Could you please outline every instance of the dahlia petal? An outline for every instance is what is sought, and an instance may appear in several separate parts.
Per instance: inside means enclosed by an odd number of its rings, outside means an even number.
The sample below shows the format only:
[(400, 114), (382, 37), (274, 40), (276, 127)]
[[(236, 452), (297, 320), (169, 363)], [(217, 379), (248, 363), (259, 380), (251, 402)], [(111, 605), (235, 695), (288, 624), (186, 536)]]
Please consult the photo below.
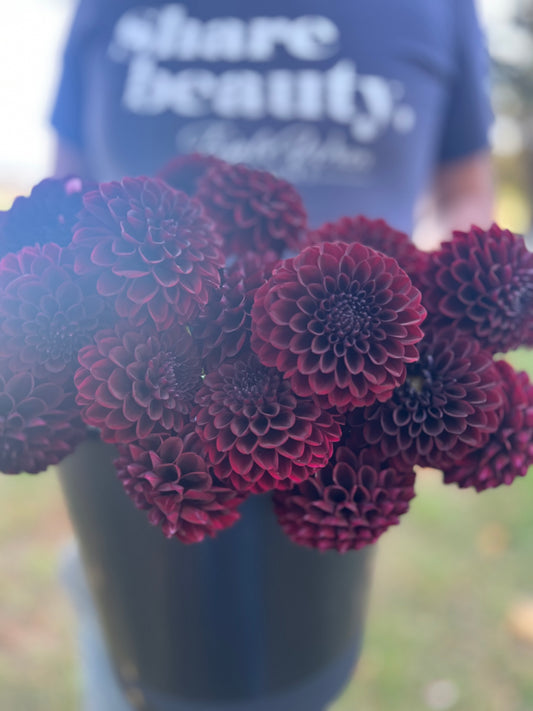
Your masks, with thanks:
[(361, 354), (358, 350), (354, 349), (348, 349), (344, 356), (344, 361), (347, 369), (352, 375), (356, 375), (360, 373), (364, 370), (365, 366), (365, 361)]
[(98, 293), (104, 296), (114, 296), (120, 293), (126, 283), (126, 279), (122, 277), (118, 276), (111, 272), (102, 272), (97, 279), (97, 289)]
[(131, 382), (124, 371), (123, 369), (116, 368), (111, 374), (107, 382), (107, 384), (109, 391), (113, 397), (122, 400), (131, 392)]
[(127, 289), (127, 296), (134, 304), (146, 304), (158, 294), (160, 287), (154, 279), (152, 275), (147, 275), (145, 276), (140, 276), (131, 281)]
[(158, 292), (147, 303), (149, 313), (153, 320), (157, 324), (162, 324), (166, 322), (169, 312), (169, 307), (160, 291)]
[(335, 373), (328, 373), (314, 372), (310, 374), (309, 380), (312, 392), (314, 392), (320, 395), (326, 395), (334, 390), (335, 386)]

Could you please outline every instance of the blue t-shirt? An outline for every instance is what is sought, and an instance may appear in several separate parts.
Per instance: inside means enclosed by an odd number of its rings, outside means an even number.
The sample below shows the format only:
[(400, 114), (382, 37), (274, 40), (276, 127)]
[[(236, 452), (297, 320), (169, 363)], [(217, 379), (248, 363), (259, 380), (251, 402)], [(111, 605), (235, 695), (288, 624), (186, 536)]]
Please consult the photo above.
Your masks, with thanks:
[(414, 204), (440, 164), (486, 149), (490, 119), (486, 53), (472, 0), (243, 0), (170, 2), (111, 0), (81, 0), (66, 48), (63, 71), (52, 121), (60, 136), (82, 147), (96, 180), (120, 179), (124, 175), (151, 174), (174, 154), (198, 151), (267, 169), (293, 182), (301, 190), (312, 223), (358, 213), (385, 219), (398, 228), (410, 231)]

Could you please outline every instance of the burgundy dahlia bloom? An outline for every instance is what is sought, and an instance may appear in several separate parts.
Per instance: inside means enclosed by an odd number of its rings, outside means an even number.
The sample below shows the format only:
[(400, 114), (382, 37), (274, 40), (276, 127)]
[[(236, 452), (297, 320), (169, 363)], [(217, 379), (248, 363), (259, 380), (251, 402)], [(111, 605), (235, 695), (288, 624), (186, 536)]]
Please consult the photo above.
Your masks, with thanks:
[(0, 213), (0, 256), (17, 251), (22, 247), (53, 242), (61, 246), (67, 246), (72, 238), (72, 230), (77, 220), (77, 216), (82, 207), (82, 195), (93, 186), (73, 175), (62, 179), (47, 178), (34, 186), (29, 197), (18, 196), (9, 210)]
[(196, 430), (205, 442), (210, 460), (218, 477), (225, 480), (229, 479), (235, 488), (259, 493), (270, 489), (288, 487), (307, 478), (313, 470), (324, 466), (331, 456), (334, 442), (339, 440), (341, 433), (339, 421), (329, 413), (323, 412), (311, 398), (302, 398), (295, 395), (277, 370), (261, 365), (252, 353), (237, 360), (224, 363), (215, 371), (206, 376), (197, 395)]
[(490, 435), (488, 441), (481, 449), (477, 450), (444, 471), (444, 483), (456, 483), (460, 488), (473, 487), (478, 492), (504, 484), (509, 485), (518, 476), (522, 477), (526, 475), (529, 467), (533, 464), (533, 387), (526, 372), (516, 372), (506, 361), (497, 361), (496, 366), (502, 378), (503, 400), (503, 415), (498, 429)]
[(261, 256), (249, 253), (246, 257), (237, 261), (222, 271), (222, 286), (213, 296), (203, 314), (191, 325), (192, 333), (196, 341), (201, 344), (202, 353), (208, 370), (214, 370), (226, 359), (235, 357), (244, 349), (248, 348), (251, 334), (251, 311), (256, 291), (271, 274), (272, 263), (264, 260)]
[(180, 431), (186, 422), (197, 390), (201, 383), (201, 363), (191, 336), (185, 328), (177, 326), (161, 335), (146, 326), (138, 331), (121, 322), (112, 330), (99, 331), (94, 338), (94, 344), (84, 347), (79, 354), (80, 367), (75, 374), (75, 382), (78, 392), (76, 399), (86, 423), (100, 429), (102, 440), (111, 443), (126, 443), (147, 437), (153, 432)]
[(323, 407), (335, 407), (342, 411), (371, 403), (376, 399), (386, 399), (405, 378), (405, 364), (418, 360), (416, 344), (423, 336), (420, 326), (425, 316), (420, 293), (394, 259), (358, 243), (348, 244), (336, 242), (308, 247), (295, 258), (286, 260), (275, 269), (272, 276), (256, 293), (252, 314), (252, 347), (264, 365), (278, 368), (289, 381), (295, 393), (303, 397), (316, 396)]
[(353, 217), (344, 217), (334, 222), (329, 222), (310, 232), (308, 238), (310, 244), (319, 244), (323, 242), (333, 242), (338, 241), (348, 243), (358, 242), (395, 259), (403, 270), (413, 279), (426, 268), (428, 254), (417, 248), (408, 235), (393, 228), (381, 219), (369, 219), (364, 216), (360, 215)]
[(76, 445), (84, 439), (86, 431), (74, 401), (73, 393), (67, 391), (59, 384), (39, 381), (27, 372), (11, 373), (7, 367), (2, 367), (0, 378), (0, 471), (6, 474), (16, 474), (24, 472), (35, 474), (45, 470), (50, 465), (56, 464), (73, 451)]
[(170, 160), (157, 172), (156, 177), (163, 180), (175, 189), (185, 192), (188, 196), (193, 196), (197, 193), (198, 183), (200, 179), (210, 167), (225, 164), (222, 160), (212, 155), (208, 155), (197, 153), (190, 153), (192, 154), (179, 155)]
[(98, 190), (88, 193), (84, 199), (84, 207), (74, 233), (75, 269), (78, 274), (98, 274), (97, 289), (100, 294), (113, 299), (117, 313), (137, 327), (151, 318), (159, 330), (167, 329), (176, 319), (179, 323), (185, 323), (197, 315), (207, 303), (212, 290), (220, 284), (219, 269), (223, 264), (220, 242), (211, 222), (204, 214), (200, 204), (158, 179), (139, 177), (101, 184)]
[(197, 196), (216, 225), (218, 231), (222, 237), (226, 254), (243, 254), (250, 250), (260, 254), (273, 251), (280, 256), (286, 250), (299, 250), (304, 243), (307, 218), (301, 197), (293, 186), (265, 171), (254, 170), (241, 164), (236, 165), (220, 164), (210, 168), (199, 181)]
[(419, 345), (420, 360), (407, 366), (406, 381), (396, 389), (388, 401), (371, 405), (352, 414), (348, 424), (362, 435), (358, 446), (371, 445), (380, 448), (384, 458), (396, 458), (394, 466), (417, 465), (443, 468), (461, 460), (471, 452), (484, 446), (490, 434), (497, 430), (501, 416), (502, 400), (501, 376), (490, 355), (481, 349), (477, 341), (450, 329), (428, 333)]
[(274, 497), (275, 512), (282, 529), (295, 543), (323, 551), (333, 549), (343, 553), (350, 550), (356, 550), (373, 543), (391, 526), (399, 523), (399, 517), (408, 511), (410, 501), (415, 495), (414, 486), (415, 476), (413, 471), (398, 471), (385, 461), (378, 450), (364, 449), (357, 453), (345, 446), (338, 446), (331, 462), (314, 476), (288, 491), (275, 492)]
[(18, 253), (6, 255), (0, 262), (0, 360), (7, 359), (12, 372), (29, 371), (39, 378), (62, 382), (72, 378), (78, 365), (77, 358), (79, 349), (92, 341), (93, 334), (111, 319), (104, 300), (95, 293), (93, 279), (85, 277), (75, 277), (69, 251), (51, 243), (43, 246), (27, 247), (21, 249)]
[(438, 327), (453, 325), (478, 339), (484, 348), (492, 353), (509, 351), (521, 345), (533, 345), (533, 253), (529, 252), (522, 238), (494, 224), (487, 232), (475, 226), (468, 232), (455, 232), (451, 240), (442, 244), (441, 249), (431, 254), (427, 269), (423, 275), (424, 301), (432, 322)]
[(132, 444), (119, 446), (119, 457), (115, 462), (116, 469), (126, 491), (138, 509), (147, 511), (149, 522), (160, 527), (167, 538), (175, 537), (184, 543), (199, 543), (207, 536), (212, 536), (234, 524), (241, 517), (236, 507), (243, 501), (243, 497), (217, 480), (203, 454), (203, 445), (195, 433), (190, 429), (181, 436), (155, 435)]

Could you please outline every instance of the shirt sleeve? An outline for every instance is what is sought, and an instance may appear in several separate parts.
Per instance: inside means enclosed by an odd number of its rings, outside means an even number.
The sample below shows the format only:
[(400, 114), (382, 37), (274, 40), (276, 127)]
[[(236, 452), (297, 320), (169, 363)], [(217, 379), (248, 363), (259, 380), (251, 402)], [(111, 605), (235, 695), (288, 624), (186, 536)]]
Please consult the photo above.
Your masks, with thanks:
[(83, 138), (84, 84), (83, 80), (84, 70), (84, 56), (91, 23), (91, 0), (79, 0), (63, 54), (62, 66), (59, 77), (50, 120), (52, 126), (60, 138), (64, 139), (78, 147), (83, 147)]
[(489, 58), (484, 35), (480, 27), (473, 0), (457, 0), (455, 4), (456, 38), (456, 56), (454, 77), (451, 84), (440, 152), (440, 163), (446, 163), (473, 154), (490, 146), (489, 131), (492, 121), (492, 112), (490, 98)]

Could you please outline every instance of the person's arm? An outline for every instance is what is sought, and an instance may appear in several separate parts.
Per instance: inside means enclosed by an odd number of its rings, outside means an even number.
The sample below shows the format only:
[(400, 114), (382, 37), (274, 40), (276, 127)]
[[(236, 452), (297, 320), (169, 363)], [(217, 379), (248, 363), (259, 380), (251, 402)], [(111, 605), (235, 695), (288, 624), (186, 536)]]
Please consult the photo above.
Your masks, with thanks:
[(450, 0), (450, 7), (454, 10), (456, 36), (455, 53), (455, 71), (449, 87), (448, 100), (446, 105), (439, 153), (437, 157), (434, 176), (426, 200), (421, 203), (414, 240), (424, 248), (434, 248), (444, 239), (450, 239), (453, 229), (468, 230), (473, 223), (486, 228), (492, 221), (494, 205), (494, 180), (490, 154), (489, 128), (492, 120), (489, 89), (489, 59), (485, 41), (477, 16), (474, 0)]
[(468, 230), (473, 223), (485, 229), (492, 223), (494, 215), (494, 178), (491, 155), (487, 149), (472, 155), (455, 160), (440, 167), (436, 175), (430, 192), (421, 205), (414, 237), (415, 242), (424, 249), (432, 249), (438, 246), (442, 240), (450, 238), (453, 230)]

